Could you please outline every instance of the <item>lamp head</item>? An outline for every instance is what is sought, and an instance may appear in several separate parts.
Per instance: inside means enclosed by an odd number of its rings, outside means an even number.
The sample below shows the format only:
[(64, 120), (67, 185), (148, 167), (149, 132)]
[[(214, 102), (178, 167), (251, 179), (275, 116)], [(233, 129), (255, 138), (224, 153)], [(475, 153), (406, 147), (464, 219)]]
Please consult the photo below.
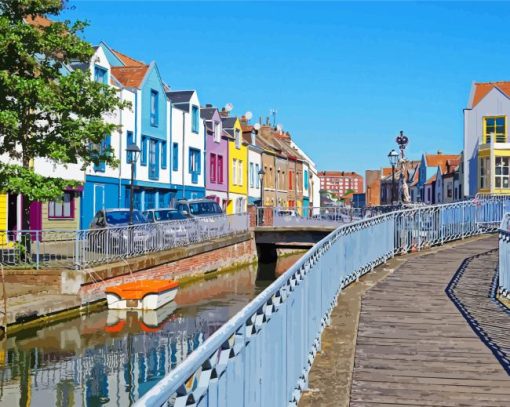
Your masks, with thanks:
[(397, 164), (399, 156), (399, 152), (398, 154), (393, 148), (388, 154), (388, 158), (391, 165), (394, 166)]

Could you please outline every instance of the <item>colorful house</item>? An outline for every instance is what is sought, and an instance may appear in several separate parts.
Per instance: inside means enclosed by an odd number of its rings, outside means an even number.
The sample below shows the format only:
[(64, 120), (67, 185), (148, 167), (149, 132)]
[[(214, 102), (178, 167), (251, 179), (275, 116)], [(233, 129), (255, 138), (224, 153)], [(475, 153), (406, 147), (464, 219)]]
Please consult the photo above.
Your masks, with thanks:
[(111, 147), (120, 162), (119, 168), (112, 168), (102, 163), (92, 166), (86, 170), (85, 185), (83, 193), (82, 227), (86, 228), (97, 211), (101, 209), (129, 207), (130, 197), (131, 155), (125, 151), (129, 144), (136, 144), (141, 151), (135, 165), (135, 175), (134, 179), (135, 191), (134, 198), (135, 208), (142, 210), (160, 207), (168, 207), (172, 198), (176, 193), (169, 183), (170, 176), (168, 154), (168, 127), (166, 89), (155, 62), (145, 64), (110, 48), (102, 42), (95, 53), (93, 71), (94, 79), (118, 88), (120, 99), (131, 102), (131, 108), (127, 108), (108, 117), (112, 122), (121, 126), (119, 130), (107, 136), (99, 148)]
[(205, 183), (206, 191), (205, 193), (207, 198), (214, 200), (226, 211), (228, 200), (228, 146), (231, 136), (223, 130), (221, 118), (217, 108), (207, 104), (205, 108), (201, 108), (200, 114), (205, 126), (206, 174), (206, 179)]
[(228, 140), (228, 161), (229, 173), (228, 180), (229, 188), (228, 186), (229, 200), (227, 206), (227, 214), (244, 213), (247, 211), (248, 185), (248, 172), (247, 168), (248, 162), (248, 149), (242, 138), (242, 129), (240, 121), (237, 117), (222, 117), (222, 123), (224, 130), (233, 138)]
[(490, 83), (475, 83), (472, 88), (468, 106), (464, 111), (464, 155), (463, 159), (464, 185), (463, 196), (473, 196), (477, 193), (510, 194), (510, 141), (508, 135), (508, 118), (510, 114), (510, 82), (492, 82)]
[(459, 158), (459, 156), (454, 154), (444, 154), (440, 152), (436, 154), (423, 154), (419, 166), (419, 178), (416, 187), (419, 192), (419, 201), (430, 204), (435, 202), (435, 185), (437, 169), (438, 166), (445, 167), (447, 160), (454, 160)]
[(263, 149), (257, 145), (257, 130), (244, 119), (242, 124), (243, 138), (248, 147), (248, 204), (251, 205), (262, 206), (261, 195), (261, 181), (259, 173), (262, 168), (262, 157)]
[(202, 167), (205, 160), (205, 137), (203, 121), (200, 116), (200, 105), (197, 92), (192, 90), (184, 91), (167, 91), (166, 94), (168, 98), (171, 146), (171, 171), (170, 182), (177, 191), (177, 199), (193, 199), (205, 197), (205, 171)]

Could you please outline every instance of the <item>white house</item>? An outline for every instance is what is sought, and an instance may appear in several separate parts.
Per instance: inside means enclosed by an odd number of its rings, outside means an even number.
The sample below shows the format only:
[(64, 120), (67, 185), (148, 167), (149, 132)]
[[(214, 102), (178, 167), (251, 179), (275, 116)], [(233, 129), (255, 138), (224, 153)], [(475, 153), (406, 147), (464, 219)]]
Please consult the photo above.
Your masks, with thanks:
[(510, 144), (508, 136), (508, 118), (510, 114), (510, 82), (492, 82), (490, 83), (474, 83), (471, 90), (468, 106), (464, 111), (464, 147), (463, 170), (463, 196), (473, 196), (477, 193), (510, 194)]
[(167, 91), (169, 113), (171, 148), (171, 156), (170, 160), (171, 170), (170, 182), (177, 190), (177, 198), (193, 199), (205, 197), (204, 171), (205, 163), (205, 139), (203, 122), (200, 116), (200, 105), (197, 92), (193, 90), (187, 91)]

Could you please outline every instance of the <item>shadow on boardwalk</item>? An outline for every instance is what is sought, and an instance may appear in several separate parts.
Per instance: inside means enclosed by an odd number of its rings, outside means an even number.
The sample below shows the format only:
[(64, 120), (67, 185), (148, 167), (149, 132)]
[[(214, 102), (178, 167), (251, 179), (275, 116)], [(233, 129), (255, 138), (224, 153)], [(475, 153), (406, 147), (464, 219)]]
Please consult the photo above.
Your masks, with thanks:
[[(400, 258), (370, 274), (358, 284), (348, 288), (341, 296), (332, 318), (332, 327), (328, 328), (323, 336), (323, 353), (316, 359), (310, 375), (310, 391), (303, 396), (299, 406), (370, 406), (393, 405), (436, 406), (508, 406), (510, 398), (510, 378), (492, 352), (472, 329), (445, 291), (465, 259), (497, 247), (497, 237), (489, 236), (455, 243), (423, 253)], [(493, 263), (486, 266), (494, 270)], [(510, 316), (506, 328), (510, 325)]]

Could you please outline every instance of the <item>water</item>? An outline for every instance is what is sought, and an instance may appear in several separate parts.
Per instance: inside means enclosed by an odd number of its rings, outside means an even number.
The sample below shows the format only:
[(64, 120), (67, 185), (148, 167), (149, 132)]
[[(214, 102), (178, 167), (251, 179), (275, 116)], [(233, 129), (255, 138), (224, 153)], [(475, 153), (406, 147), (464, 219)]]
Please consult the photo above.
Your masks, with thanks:
[(280, 260), (275, 264), (243, 267), (231, 273), (224, 274), (180, 288), (174, 302), (156, 311), (143, 313), (104, 310), (50, 325), (42, 328), (24, 331), (9, 337), (0, 344), (0, 406), (129, 406), (183, 360), (209, 336), (268, 285), (271, 281), (294, 263), (301, 256), (295, 255)]

